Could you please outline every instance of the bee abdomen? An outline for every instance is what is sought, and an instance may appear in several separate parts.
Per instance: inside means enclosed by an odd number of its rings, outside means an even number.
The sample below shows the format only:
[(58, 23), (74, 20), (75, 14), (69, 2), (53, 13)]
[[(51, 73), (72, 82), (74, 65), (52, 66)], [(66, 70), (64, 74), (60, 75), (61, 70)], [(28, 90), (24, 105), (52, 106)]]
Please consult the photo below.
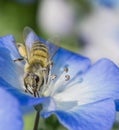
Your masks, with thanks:
[(47, 67), (48, 63), (49, 55), (48, 49), (46, 45), (39, 42), (37, 42), (33, 44), (31, 51), (31, 58), (29, 60), (30, 63), (33, 63), (37, 61), (38, 62), (44, 67)]

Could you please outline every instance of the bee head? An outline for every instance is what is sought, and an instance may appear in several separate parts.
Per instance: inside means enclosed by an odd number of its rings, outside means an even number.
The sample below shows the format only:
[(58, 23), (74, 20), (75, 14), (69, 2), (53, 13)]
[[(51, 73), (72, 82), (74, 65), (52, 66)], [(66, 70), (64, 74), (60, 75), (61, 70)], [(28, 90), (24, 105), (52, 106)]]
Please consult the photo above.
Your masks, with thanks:
[(27, 73), (24, 78), (24, 84), (27, 90), (29, 90), (29, 93), (31, 90), (31, 93), (35, 91), (37, 91), (39, 84), (40, 79), (39, 76), (33, 73)]

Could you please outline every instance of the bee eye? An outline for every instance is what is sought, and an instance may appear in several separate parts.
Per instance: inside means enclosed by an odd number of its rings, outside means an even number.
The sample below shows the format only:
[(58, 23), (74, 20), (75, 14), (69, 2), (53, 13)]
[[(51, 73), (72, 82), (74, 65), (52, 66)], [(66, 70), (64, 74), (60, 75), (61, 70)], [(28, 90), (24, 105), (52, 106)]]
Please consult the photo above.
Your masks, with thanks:
[(36, 75), (31, 76), (33, 77), (33, 78), (36, 82), (37, 84), (39, 81), (39, 77)]
[(30, 76), (30, 74), (28, 72), (26, 76)]
[(36, 82), (39, 82), (39, 78), (40, 77), (36, 76), (35, 77)]

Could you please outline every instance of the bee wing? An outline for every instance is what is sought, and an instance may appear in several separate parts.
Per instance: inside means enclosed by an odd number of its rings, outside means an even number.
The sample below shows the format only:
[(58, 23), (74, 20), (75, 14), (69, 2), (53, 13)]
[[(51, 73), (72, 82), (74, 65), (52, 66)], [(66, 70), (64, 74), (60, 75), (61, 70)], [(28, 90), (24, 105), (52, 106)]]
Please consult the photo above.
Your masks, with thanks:
[(36, 35), (36, 33), (29, 27), (25, 27), (23, 33), (24, 38), (25, 40), (25, 44), (27, 52), (28, 58), (30, 57), (30, 53), (33, 43), (38, 42), (36, 41), (40, 41), (40, 42), (45, 44), (48, 48), (49, 50), (51, 60), (57, 51), (59, 47), (58, 46), (53, 44), (50, 42), (48, 41), (50, 40), (46, 41)]
[(52, 59), (58, 50), (59, 48), (59, 46), (58, 46), (60, 42), (60, 38), (57, 36), (52, 37), (54, 38), (50, 38), (48, 41), (47, 40), (45, 44), (49, 47), (50, 58)]
[(23, 31), (23, 36), (26, 48), (28, 59), (30, 58), (30, 53), (32, 46), (32, 44), (40, 40), (39, 39), (39, 38), (35, 33), (30, 27), (25, 27)]

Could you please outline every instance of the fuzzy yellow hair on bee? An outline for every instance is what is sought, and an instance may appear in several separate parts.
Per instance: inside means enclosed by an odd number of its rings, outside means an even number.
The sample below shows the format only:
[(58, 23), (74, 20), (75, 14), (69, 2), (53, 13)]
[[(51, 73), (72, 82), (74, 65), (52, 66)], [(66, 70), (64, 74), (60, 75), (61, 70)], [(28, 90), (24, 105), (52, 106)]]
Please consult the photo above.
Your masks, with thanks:
[(24, 44), (20, 43), (17, 43), (18, 50), (21, 56), (23, 57), (27, 57), (26, 46), (25, 48)]
[(49, 73), (50, 73), (52, 66), (52, 61), (51, 61), (53, 56), (55, 55), (57, 50), (58, 50), (58, 47), (52, 44), (45, 42), (44, 43), (41, 39), (40, 41), (39, 38), (31, 28), (27, 27), (26, 27), (23, 32), (24, 40), (24, 44), (20, 43), (17, 44), (19, 53), (20, 53), (23, 58), (14, 60), (17, 61), (25, 60), (24, 71), (24, 75), (23, 80), (25, 88), (25, 92), (32, 94), (35, 97), (43, 96), (38, 93), (40, 93), (47, 87), (49, 79), (50, 79)]

